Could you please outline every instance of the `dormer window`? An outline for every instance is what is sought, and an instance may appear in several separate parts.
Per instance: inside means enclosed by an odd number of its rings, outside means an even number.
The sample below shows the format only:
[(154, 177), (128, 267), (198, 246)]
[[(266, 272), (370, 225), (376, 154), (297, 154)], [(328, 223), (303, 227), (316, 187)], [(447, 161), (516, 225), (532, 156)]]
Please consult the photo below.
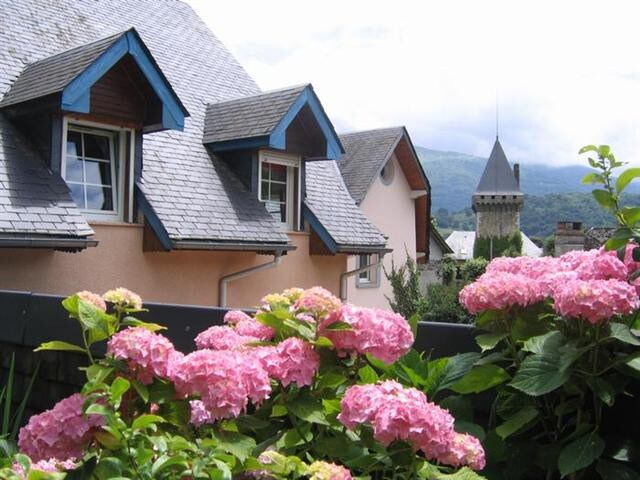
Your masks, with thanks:
[(62, 176), (69, 187), (74, 202), (84, 212), (86, 217), (95, 220), (130, 220), (124, 213), (132, 210), (131, 200), (132, 174), (126, 171), (134, 165), (130, 158), (133, 147), (134, 131), (129, 129), (121, 129), (104, 125), (86, 122), (78, 122), (65, 119), (63, 135), (63, 146), (61, 170)]
[(271, 151), (260, 151), (259, 158), (260, 163), (259, 172), (259, 200), (264, 202), (266, 209), (274, 218), (289, 230), (298, 230), (300, 223), (301, 173), (299, 157)]

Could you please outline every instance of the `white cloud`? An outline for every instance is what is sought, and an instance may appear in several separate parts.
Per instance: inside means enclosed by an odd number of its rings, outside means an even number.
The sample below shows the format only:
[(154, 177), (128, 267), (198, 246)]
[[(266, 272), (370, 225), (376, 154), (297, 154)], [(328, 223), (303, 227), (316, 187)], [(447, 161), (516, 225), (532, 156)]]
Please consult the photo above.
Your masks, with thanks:
[(495, 132), (495, 98), (499, 91), (501, 141), (511, 160), (564, 164), (577, 162), (577, 150), (585, 143), (610, 143), (620, 159), (640, 163), (640, 58), (640, 31), (636, 26), (637, 13), (634, 2), (522, 1), (363, 1), (359, 0), (215, 2), (204, 0), (189, 0), (214, 33), (229, 47), (264, 90), (311, 81), (338, 130), (361, 129), (402, 124), (407, 126), (416, 145), (488, 156)]

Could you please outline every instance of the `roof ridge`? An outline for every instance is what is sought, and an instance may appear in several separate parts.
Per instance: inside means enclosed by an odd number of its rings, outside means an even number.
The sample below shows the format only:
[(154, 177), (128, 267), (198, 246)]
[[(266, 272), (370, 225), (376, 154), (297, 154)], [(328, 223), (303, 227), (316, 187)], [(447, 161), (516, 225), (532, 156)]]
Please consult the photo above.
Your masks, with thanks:
[(307, 87), (313, 85), (310, 83), (306, 83), (304, 84), (299, 84), (292, 86), (284, 87), (280, 88), (247, 95), (230, 99), (223, 100), (216, 102), (209, 103), (208, 106), (214, 106), (229, 103), (242, 101), (247, 100), (258, 97), (271, 94), (280, 93), (290, 90), (303, 89)]
[(358, 130), (349, 132), (339, 133), (338, 136), (354, 135), (359, 134), (369, 133), (383, 131), (402, 130), (406, 130), (406, 127), (402, 125), (397, 126), (373, 128), (375, 129)]

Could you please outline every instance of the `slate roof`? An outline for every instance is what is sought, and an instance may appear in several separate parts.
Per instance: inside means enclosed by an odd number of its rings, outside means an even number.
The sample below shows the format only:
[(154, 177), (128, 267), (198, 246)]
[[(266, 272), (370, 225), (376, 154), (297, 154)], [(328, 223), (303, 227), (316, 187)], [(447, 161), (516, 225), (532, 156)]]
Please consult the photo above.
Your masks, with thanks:
[(123, 36), (124, 31), (97, 41), (80, 46), (64, 52), (27, 65), (23, 71), (0, 102), (1, 107), (23, 102), (62, 91), (73, 79), (90, 65), (116, 41)]
[(339, 135), (340, 140), (344, 147), (345, 153), (342, 158), (337, 162), (350, 194), (358, 204), (363, 200), (371, 184), (382, 169), (405, 132), (403, 127), (388, 128), (348, 133)]
[(204, 125), (203, 143), (210, 143), (259, 137), (270, 134), (305, 88), (310, 85), (306, 84), (266, 92), (245, 97), (238, 99), (211, 104), (207, 107)]
[[(473, 255), (476, 232), (474, 231), (453, 231), (446, 239), (447, 243), (453, 251), (453, 257), (457, 260), (465, 260), (472, 259)], [(525, 234), (521, 232), (522, 242), (523, 240), (522, 253), (525, 256), (536, 258), (542, 256), (543, 250), (539, 247)]]
[[(172, 241), (212, 239), (238, 243), (253, 242), (282, 245), (288, 243), (288, 238), (258, 200), (247, 191), (219, 159), (209, 153), (201, 142), (206, 104), (259, 93), (257, 85), (187, 4), (173, 0), (104, 0), (97, 4), (92, 0), (28, 0), (17, 2), (1, 0), (3, 27), (0, 31), (0, 95), (4, 94), (25, 69), (26, 65), (126, 30), (134, 27), (191, 115), (185, 122), (184, 132), (165, 131), (145, 135), (143, 146), (143, 175), (138, 185), (165, 228)], [(60, 193), (63, 198), (53, 200), (52, 207), (67, 208), (69, 197)], [(13, 135), (4, 122), (0, 125), (2, 138)], [(7, 163), (5, 147), (0, 158), (0, 171)], [(84, 222), (75, 234), (89, 233)], [(26, 169), (23, 162), (12, 162), (19, 168)], [(23, 227), (19, 224), (10, 231), (19, 232)]]
[(341, 248), (358, 247), (374, 247), (381, 250), (385, 247), (386, 239), (376, 226), (372, 224), (362, 212), (350, 195), (335, 161), (315, 161), (306, 163), (306, 187), (307, 197), (304, 203), (318, 219), (338, 245), (338, 252)]
[(498, 138), (497, 137), (488, 160), (480, 180), (476, 189), (475, 194), (487, 194), (491, 195), (496, 194), (522, 195), (513, 172)]

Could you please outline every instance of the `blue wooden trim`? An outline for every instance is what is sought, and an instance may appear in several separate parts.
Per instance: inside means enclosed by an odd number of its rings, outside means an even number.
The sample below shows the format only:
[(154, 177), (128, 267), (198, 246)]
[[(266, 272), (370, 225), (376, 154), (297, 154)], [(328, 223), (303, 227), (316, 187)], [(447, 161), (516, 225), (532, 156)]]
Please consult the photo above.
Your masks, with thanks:
[(326, 158), (332, 160), (338, 160), (343, 152), (341, 144), (332, 126), (311, 86), (307, 86), (299, 96), (271, 133), (269, 141), (269, 146), (273, 148), (286, 149), (286, 130), (301, 110), (305, 105), (309, 106), (326, 140)]
[(139, 207), (142, 211), (146, 219), (162, 245), (165, 251), (171, 251), (173, 248), (173, 243), (171, 240), (167, 231), (150, 204), (139, 187), (140, 186), (136, 185), (136, 199)]
[(117, 40), (63, 90), (61, 106), (63, 110), (84, 113), (90, 113), (90, 88), (121, 59), (129, 53), (162, 103), (162, 124), (163, 128), (183, 131), (184, 127), (184, 118), (188, 113), (182, 105), (146, 47), (134, 29), (128, 31)]
[(58, 115), (51, 115), (51, 128), (50, 159), (51, 165), (50, 163), (51, 170), (60, 175), (61, 175), (62, 140), (63, 126), (62, 117)]
[(214, 142), (207, 144), (211, 147), (213, 151), (228, 151), (255, 148), (266, 146), (269, 144), (269, 136), (261, 136), (259, 137), (255, 137), (224, 141), (218, 142)]
[(327, 247), (332, 254), (336, 254), (338, 248), (337, 244), (326, 229), (315, 215), (307, 205), (303, 202), (302, 209), (303, 219), (307, 221), (323, 242)]

